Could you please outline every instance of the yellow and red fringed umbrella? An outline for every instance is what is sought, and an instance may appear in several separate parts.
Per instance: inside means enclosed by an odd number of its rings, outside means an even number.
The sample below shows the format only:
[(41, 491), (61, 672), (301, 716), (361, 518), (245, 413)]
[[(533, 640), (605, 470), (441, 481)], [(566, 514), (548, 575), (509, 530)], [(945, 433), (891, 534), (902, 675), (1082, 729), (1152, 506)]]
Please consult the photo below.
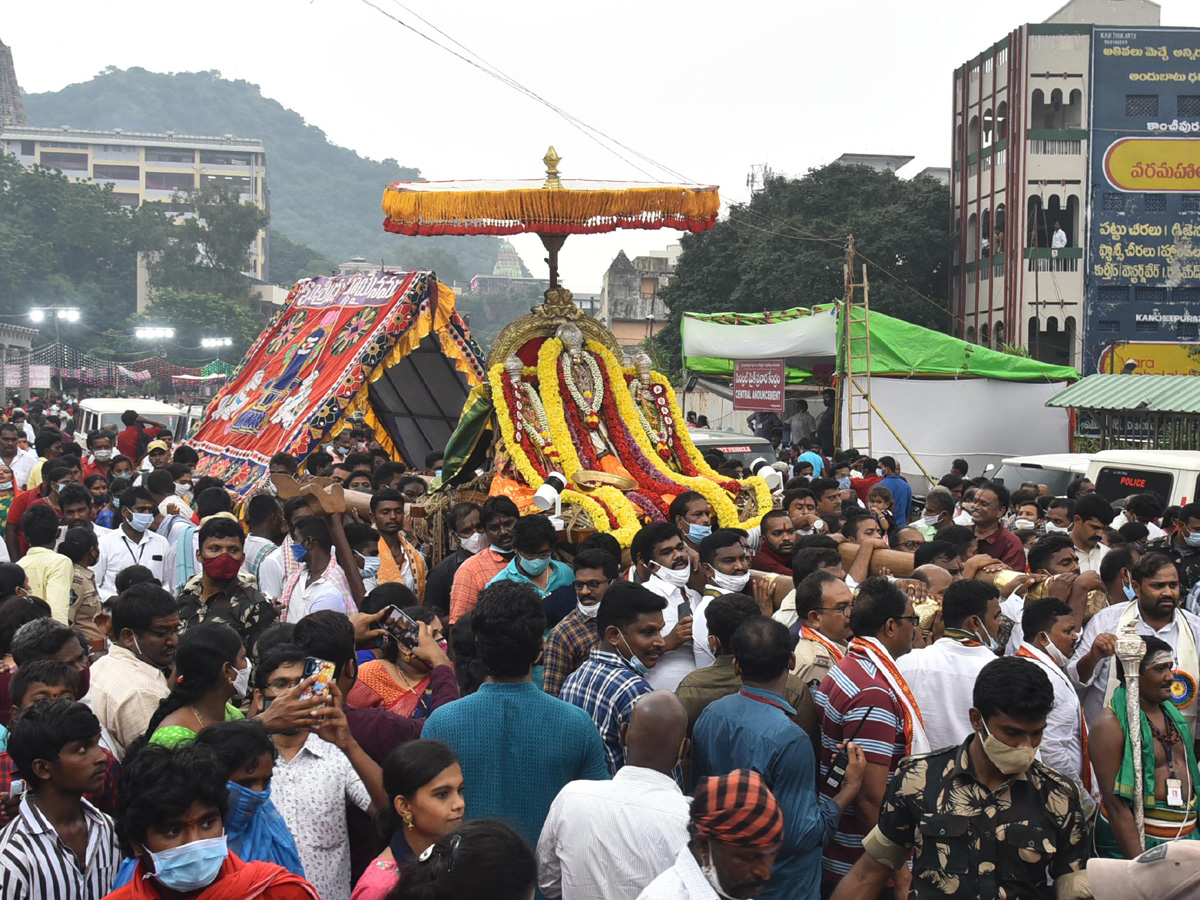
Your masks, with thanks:
[(558, 165), (561, 159), (552, 146), (543, 160), (547, 167), (545, 180), (495, 181), (397, 182), (387, 186), (382, 205), (386, 215), (384, 230), (405, 235), (503, 235), (537, 233), (550, 254), (550, 287), (557, 287), (557, 253), (568, 235), (602, 233), (623, 229), (657, 229), (665, 227), (692, 232), (706, 231), (715, 225), (720, 203), (718, 188), (713, 185), (575, 180), (559, 178)]

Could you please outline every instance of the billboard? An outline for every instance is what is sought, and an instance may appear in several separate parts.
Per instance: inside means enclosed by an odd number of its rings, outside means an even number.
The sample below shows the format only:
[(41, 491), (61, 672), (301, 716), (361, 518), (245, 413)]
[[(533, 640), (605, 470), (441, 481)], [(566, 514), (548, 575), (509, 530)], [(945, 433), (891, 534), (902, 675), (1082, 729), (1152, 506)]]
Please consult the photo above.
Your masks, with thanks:
[(1105, 348), (1122, 341), (1158, 342), (1197, 341), (1200, 316), (1200, 29), (1096, 27), (1093, 31), (1090, 136), (1089, 230), (1087, 272), (1086, 358), (1098, 361)]
[(733, 378), (733, 405), (735, 410), (755, 410), (773, 412), (782, 415), (784, 408), (784, 398), (786, 382), (786, 367), (784, 358), (753, 360), (736, 360)]
[(1100, 355), (1097, 368), (1099, 373), (1110, 374), (1121, 373), (1125, 365), (1130, 361), (1134, 362), (1136, 374), (1177, 375), (1200, 375), (1200, 344), (1172, 342), (1135, 342), (1123, 343), (1119, 342), (1105, 346)]

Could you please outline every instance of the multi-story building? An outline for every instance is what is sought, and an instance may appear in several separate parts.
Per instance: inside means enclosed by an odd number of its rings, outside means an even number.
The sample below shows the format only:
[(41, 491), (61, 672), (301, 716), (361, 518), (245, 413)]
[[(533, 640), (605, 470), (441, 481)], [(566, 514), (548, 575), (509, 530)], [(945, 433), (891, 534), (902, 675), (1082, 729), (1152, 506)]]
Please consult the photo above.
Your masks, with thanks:
[(1159, 28), (1159, 6), (1149, 0), (1073, 0), (1043, 23), (1023, 25), (955, 71), (953, 91), (953, 226), (956, 240), (951, 287), (951, 308), (960, 337), (986, 345), (1007, 343), (1027, 348), (1034, 357), (1095, 372), (1118, 344), (1135, 341), (1194, 341), (1200, 316), (1200, 122), (1200, 29)]
[[(145, 203), (159, 203), (164, 211), (180, 216), (194, 214), (189, 205), (178, 198), (192, 190), (211, 185), (228, 185), (236, 188), (241, 198), (269, 210), (264, 145), (257, 139), (179, 135), (172, 132), (159, 134), (20, 126), (5, 126), (0, 132), (0, 150), (12, 153), (27, 167), (38, 165), (48, 169), (58, 169), (72, 179), (112, 185), (115, 197), (126, 206), (137, 207)], [(263, 229), (251, 250), (253, 278), (266, 281), (268, 273), (268, 237)]]

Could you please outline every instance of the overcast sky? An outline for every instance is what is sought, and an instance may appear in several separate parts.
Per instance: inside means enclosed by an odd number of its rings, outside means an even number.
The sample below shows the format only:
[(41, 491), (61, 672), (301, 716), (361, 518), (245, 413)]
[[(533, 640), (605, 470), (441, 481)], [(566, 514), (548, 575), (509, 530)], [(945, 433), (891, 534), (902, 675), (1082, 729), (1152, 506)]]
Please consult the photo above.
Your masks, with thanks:
[[(604, 3), (458, 0), (401, 0), (409, 8), (528, 88), (579, 119), (695, 181), (718, 184), (726, 201), (744, 199), (750, 165), (767, 162), (777, 171), (796, 175), (851, 151), (915, 156), (902, 175), (950, 163), (952, 70), (1023, 23), (1042, 21), (1062, 4), (1057, 0), (1016, 0), (987, 4), (958, 0), (715, 3), (710, 0), (608, 0)], [(227, 78), (246, 79), (326, 132), (331, 140), (373, 158), (393, 157), (431, 179), (539, 177), (547, 145), (557, 147), (564, 177), (647, 180), (646, 175), (594, 143), (552, 111), (420, 38), (360, 0), (124, 0), (117, 4), (59, 0), (51, 5), (7, 3), (0, 24), (0, 39), (12, 47), (19, 80), (27, 92), (52, 91), (88, 79), (109, 65), (165, 72), (217, 69)], [(564, 283), (577, 292), (598, 291), (604, 270), (621, 247), (631, 258), (677, 241), (677, 232), (661, 231), (571, 237), (560, 257)], [(1163, 26), (1200, 25), (1196, 0), (1161, 0)], [(538, 238), (521, 235), (513, 240), (531, 271), (545, 272)], [(446, 43), (394, 0), (369, 1)], [(642, 163), (655, 180), (672, 180), (665, 172)]]

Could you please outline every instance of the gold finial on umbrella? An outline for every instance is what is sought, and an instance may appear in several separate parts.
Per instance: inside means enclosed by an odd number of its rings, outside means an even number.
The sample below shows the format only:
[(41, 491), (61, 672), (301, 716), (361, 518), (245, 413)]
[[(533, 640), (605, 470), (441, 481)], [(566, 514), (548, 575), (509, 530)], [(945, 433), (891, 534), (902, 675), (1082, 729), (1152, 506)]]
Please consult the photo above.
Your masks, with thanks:
[(550, 146), (542, 161), (547, 165), (546, 173), (547, 177), (543, 185), (543, 189), (562, 189), (563, 186), (559, 176), (558, 165), (561, 160), (554, 147)]

